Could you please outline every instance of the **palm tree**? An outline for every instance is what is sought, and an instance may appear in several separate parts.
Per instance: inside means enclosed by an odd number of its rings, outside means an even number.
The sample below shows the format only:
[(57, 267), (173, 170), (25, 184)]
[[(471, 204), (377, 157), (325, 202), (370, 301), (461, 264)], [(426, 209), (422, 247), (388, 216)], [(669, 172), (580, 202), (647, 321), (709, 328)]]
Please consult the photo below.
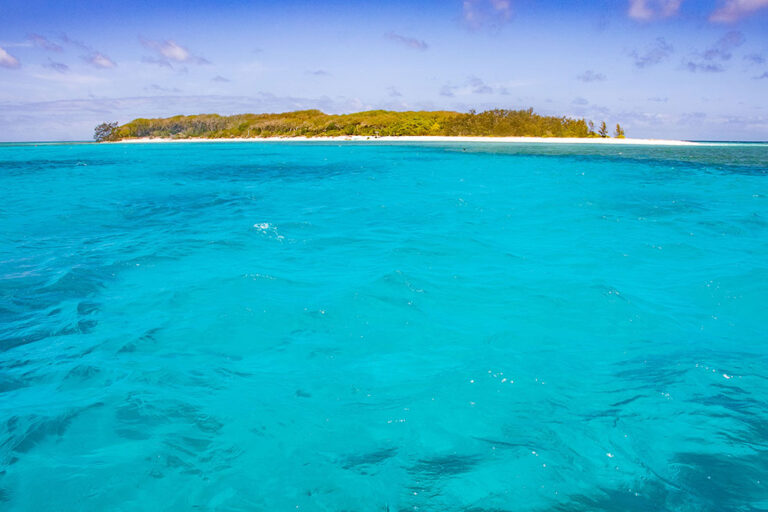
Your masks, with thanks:
[(599, 131), (599, 135), (605, 139), (608, 135), (608, 131), (607, 126), (605, 121), (602, 121), (601, 124)]

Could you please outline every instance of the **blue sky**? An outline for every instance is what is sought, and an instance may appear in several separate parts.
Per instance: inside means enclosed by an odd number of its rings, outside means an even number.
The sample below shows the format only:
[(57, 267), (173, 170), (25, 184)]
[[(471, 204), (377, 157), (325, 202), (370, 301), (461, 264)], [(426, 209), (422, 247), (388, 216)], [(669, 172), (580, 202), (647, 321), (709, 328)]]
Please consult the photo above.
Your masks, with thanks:
[(311, 108), (337, 113), (382, 108), (401, 110), (434, 109), (534, 108), (538, 112), (623, 123), (629, 136), (719, 140), (768, 140), (768, 0), (658, 0), (574, 1), (521, 0), (301, 1), (217, 1), (199, 0), (152, 2), (0, 0), (0, 140), (89, 140), (94, 125), (102, 121), (199, 113), (275, 112)]

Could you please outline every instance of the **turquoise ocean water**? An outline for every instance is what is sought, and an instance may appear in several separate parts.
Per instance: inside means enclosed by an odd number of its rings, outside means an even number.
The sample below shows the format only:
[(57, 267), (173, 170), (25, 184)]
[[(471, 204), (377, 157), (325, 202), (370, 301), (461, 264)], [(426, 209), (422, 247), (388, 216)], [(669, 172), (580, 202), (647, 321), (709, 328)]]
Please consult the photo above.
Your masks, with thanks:
[(766, 511), (768, 501), (768, 144), (667, 147), (459, 144), (202, 143), (130, 145), (0, 144), (0, 509), (10, 511), (136, 511), (199, 510), (222, 511)]

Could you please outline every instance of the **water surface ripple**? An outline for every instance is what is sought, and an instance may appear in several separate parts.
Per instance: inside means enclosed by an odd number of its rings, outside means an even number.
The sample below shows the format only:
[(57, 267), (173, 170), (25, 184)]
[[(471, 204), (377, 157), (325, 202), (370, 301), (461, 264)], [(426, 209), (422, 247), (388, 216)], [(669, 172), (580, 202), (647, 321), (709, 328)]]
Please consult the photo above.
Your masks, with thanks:
[(549, 511), (768, 511), (768, 144), (676, 147), (445, 144), (205, 143), (156, 145), (0, 144), (0, 510), (102, 510)]

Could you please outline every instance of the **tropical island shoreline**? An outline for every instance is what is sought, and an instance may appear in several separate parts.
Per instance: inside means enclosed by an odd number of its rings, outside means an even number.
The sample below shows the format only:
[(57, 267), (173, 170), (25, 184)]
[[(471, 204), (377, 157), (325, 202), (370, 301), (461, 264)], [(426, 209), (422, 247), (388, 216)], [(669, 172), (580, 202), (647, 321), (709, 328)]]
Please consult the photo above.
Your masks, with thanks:
[[(98, 142), (159, 139), (164, 140), (192, 139), (215, 140), (229, 139), (246, 140), (276, 139), (323, 140), (391, 140), (406, 141), (405, 137), (419, 137), (418, 141), (455, 141), (459, 137), (475, 138), (479, 141), (525, 138), (529, 143), (537, 138), (553, 139), (607, 139), (611, 136), (606, 121), (596, 122), (562, 116), (539, 115), (530, 108), (523, 110), (491, 109), (483, 112), (429, 111), (396, 111), (376, 110), (345, 114), (327, 114), (319, 110), (308, 110), (278, 113), (221, 115), (215, 114), (181, 115), (164, 118), (138, 118), (122, 125), (116, 122), (103, 122), (94, 129), (94, 139)], [(625, 139), (625, 130), (617, 122), (612, 135), (617, 139)]]
[(350, 136), (323, 136), (307, 137), (303, 136), (265, 137), (234, 137), (212, 138), (193, 137), (183, 138), (159, 137), (150, 137), (128, 138), (120, 140), (102, 142), (110, 144), (185, 143), (247, 142), (381, 142), (421, 142), (444, 143), (492, 143), (523, 144), (527, 143), (574, 144), (643, 145), (674, 146), (697, 146), (703, 143), (679, 140), (659, 139), (622, 138), (560, 137), (510, 136), (434, 136), (425, 135), (421, 136)]
[(346, 142), (525, 143), (656, 145), (696, 145), (696, 143), (679, 140), (625, 138), (624, 128), (617, 122), (611, 135), (605, 120), (597, 124), (590, 120), (538, 114), (530, 108), (522, 110), (493, 109), (482, 112), (428, 111), (394, 111), (378, 110), (344, 114), (327, 114), (317, 110), (308, 110), (270, 114), (238, 114), (227, 116), (212, 114), (184, 115), (153, 119), (139, 118), (122, 125), (116, 122), (99, 124), (95, 129), (93, 138), (99, 142), (155, 143), (162, 142)]

